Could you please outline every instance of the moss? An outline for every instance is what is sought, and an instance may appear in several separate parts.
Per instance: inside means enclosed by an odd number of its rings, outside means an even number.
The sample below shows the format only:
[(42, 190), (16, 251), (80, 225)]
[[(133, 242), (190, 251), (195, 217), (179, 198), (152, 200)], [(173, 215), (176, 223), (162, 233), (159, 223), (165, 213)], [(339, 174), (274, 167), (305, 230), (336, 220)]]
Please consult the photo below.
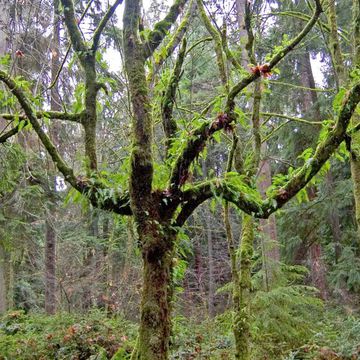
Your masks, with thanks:
[(174, 23), (183, 8), (187, 2), (187, 0), (176, 0), (170, 9), (168, 13), (164, 19), (160, 21), (154, 26), (154, 30), (149, 33), (148, 40), (144, 45), (144, 50), (146, 58), (150, 56), (160, 44), (166, 35), (168, 31)]
[(251, 284), (251, 274), (253, 250), (254, 234), (254, 227), (253, 218), (245, 213), (243, 217), (241, 242), (240, 247), (240, 276), (238, 292), (239, 296), (239, 307), (236, 309), (234, 317), (234, 332), (236, 348), (235, 358), (239, 360), (250, 360), (250, 317), (249, 312)]

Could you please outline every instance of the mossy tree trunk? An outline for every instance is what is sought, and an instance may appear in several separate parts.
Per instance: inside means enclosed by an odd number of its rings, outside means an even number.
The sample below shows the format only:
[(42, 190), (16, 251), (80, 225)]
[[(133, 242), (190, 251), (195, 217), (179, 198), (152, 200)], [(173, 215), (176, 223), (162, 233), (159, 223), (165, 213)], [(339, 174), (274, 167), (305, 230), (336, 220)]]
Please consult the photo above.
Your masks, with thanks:
[(239, 306), (238, 310), (235, 314), (234, 325), (235, 342), (236, 346), (235, 358), (239, 360), (249, 360), (251, 355), (250, 344), (251, 335), (250, 332), (250, 307), (251, 275), (252, 261), (254, 241), (254, 221), (252, 217), (244, 213), (242, 224), (242, 234), (240, 248), (240, 265), (239, 296)]
[[(351, 140), (351, 171), (353, 182), (354, 188), (355, 210), (355, 215), (357, 224), (358, 232), (358, 241), (360, 241), (360, 132), (358, 131), (352, 135)], [(360, 0), (353, 0), (353, 42), (352, 40), (353, 48), (353, 64), (359, 71), (360, 67)], [(359, 114), (355, 113), (352, 118), (352, 126), (358, 126), (360, 123), (360, 118)]]
[(142, 360), (149, 359), (156, 359), (163, 360), (168, 359), (169, 353), (169, 343), (171, 327), (170, 315), (171, 311), (172, 287), (171, 277), (172, 271), (172, 257), (174, 239), (171, 235), (157, 230), (157, 226), (152, 225), (151, 228), (142, 230), (145, 235), (142, 240), (143, 246), (143, 287), (141, 307), (141, 317), (139, 333), (139, 340), (136, 359)]
[[(330, 45), (332, 60), (336, 75), (337, 85), (339, 87), (345, 86), (348, 81), (346, 70), (343, 59), (343, 55), (339, 38), (336, 17), (336, 5), (334, 0), (328, 0), (328, 10), (327, 14), (329, 25), (331, 30), (330, 35)], [(351, 151), (350, 158), (351, 172), (353, 183), (353, 189), (355, 204), (355, 215), (358, 232), (358, 242), (360, 238), (360, 131), (351, 134), (351, 140), (350, 145)], [(353, 24), (352, 38), (353, 54), (353, 66), (359, 69), (360, 65), (360, 0), (353, 0), (352, 4)], [(358, 114), (354, 113), (351, 120), (352, 127), (357, 127), (360, 123), (360, 118)]]
[[(138, 343), (132, 358), (142, 360), (163, 360), (168, 359), (170, 338), (170, 320), (172, 289), (171, 277), (173, 245), (176, 235), (170, 227), (170, 222), (176, 207), (162, 211), (164, 204), (161, 193), (152, 190), (153, 170), (153, 163), (152, 150), (153, 140), (151, 110), (145, 68), (146, 59), (156, 47), (171, 25), (166, 18), (155, 27), (154, 32), (150, 34), (148, 44), (143, 44), (138, 35), (141, 11), (140, 12), (141, 0), (125, 1), (124, 24), (124, 43), (125, 69), (128, 77), (133, 116), (132, 121), (133, 134), (131, 159), (130, 194), (130, 202), (136, 225), (143, 258), (143, 284), (141, 308), (141, 316)], [(187, 1), (178, 0), (170, 10), (169, 16), (176, 17), (180, 9)], [(171, 118), (168, 114), (163, 118), (167, 120)], [(168, 101), (175, 101), (171, 97)], [(169, 136), (173, 134), (171, 129)]]
[(6, 272), (5, 267), (5, 251), (1, 243), (0, 245), (0, 314), (4, 313), (7, 309), (7, 301), (6, 294), (7, 296), (5, 276)]

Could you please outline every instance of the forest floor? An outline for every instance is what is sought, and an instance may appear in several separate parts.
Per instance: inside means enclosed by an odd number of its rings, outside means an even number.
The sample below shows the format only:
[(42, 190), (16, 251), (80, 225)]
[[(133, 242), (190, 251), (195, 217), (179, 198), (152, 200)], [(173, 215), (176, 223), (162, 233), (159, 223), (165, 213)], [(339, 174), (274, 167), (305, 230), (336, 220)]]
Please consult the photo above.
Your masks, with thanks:
[[(0, 360), (33, 360), (42, 359), (107, 360), (105, 359), (120, 360), (129, 359), (136, 340), (136, 325), (117, 315), (108, 316), (104, 311), (92, 310), (85, 314), (79, 314), (59, 313), (53, 316), (47, 316), (43, 314), (27, 314), (23, 311), (12, 311), (0, 319)], [(296, 339), (281, 342), (275, 334), (257, 335), (253, 328), (253, 360), (315, 360), (360, 360), (360, 318), (359, 314), (331, 309), (323, 311), (321, 318), (315, 313), (314, 320), (314, 325), (311, 336), (306, 339)], [(233, 342), (229, 318), (232, 314), (226, 313), (214, 319), (205, 321), (200, 324), (190, 324), (189, 320), (180, 316), (175, 317), (173, 331), (176, 335), (173, 339), (171, 359), (233, 359)]]

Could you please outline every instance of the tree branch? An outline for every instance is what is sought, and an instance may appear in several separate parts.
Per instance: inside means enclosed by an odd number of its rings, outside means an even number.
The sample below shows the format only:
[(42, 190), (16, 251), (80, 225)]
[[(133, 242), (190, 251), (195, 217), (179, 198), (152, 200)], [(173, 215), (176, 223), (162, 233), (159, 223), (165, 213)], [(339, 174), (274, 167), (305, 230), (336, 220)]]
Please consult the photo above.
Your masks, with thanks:
[[(38, 119), (45, 118), (51, 119), (62, 120), (79, 123), (81, 123), (81, 118), (83, 115), (83, 113), (70, 113), (55, 111), (39, 111), (35, 112), (35, 114)], [(22, 120), (26, 120), (27, 116), (23, 114), (20, 115), (16, 114), (0, 114), (0, 118), (4, 118), (3, 119), (12, 121), (16, 119)]]
[[(5, 143), (8, 139), (17, 134), (20, 130), (20, 124), (19, 124), (7, 132), (1, 135), (0, 138), (0, 143)], [(27, 125), (26, 123), (25, 126)]]
[(259, 217), (267, 217), (281, 207), (297, 194), (301, 189), (305, 187), (310, 180), (314, 177), (325, 163), (335, 151), (347, 135), (347, 128), (351, 118), (360, 100), (360, 83), (358, 83), (349, 91), (343, 101), (342, 107), (337, 119), (335, 127), (330, 131), (325, 139), (318, 144), (314, 156), (305, 163), (301, 168), (296, 171), (294, 176), (283, 187), (276, 191), (276, 193), (265, 201), (264, 200), (263, 214), (259, 214)]
[(173, 117), (173, 108), (175, 103), (176, 93), (178, 86), (182, 73), (182, 68), (186, 53), (186, 40), (184, 37), (183, 42), (176, 61), (175, 66), (170, 79), (168, 86), (164, 95), (162, 99), (161, 110), (162, 108), (162, 117), (164, 130), (166, 137), (166, 153), (171, 146), (172, 140), (175, 136), (177, 129), (177, 124)]
[(169, 12), (164, 19), (160, 21), (154, 26), (154, 30), (150, 32), (148, 39), (144, 44), (144, 48), (145, 58), (150, 57), (163, 40), (173, 24), (174, 24), (183, 8), (186, 4), (188, 0), (175, 0), (174, 4), (170, 8)]
[(155, 62), (149, 74), (148, 79), (151, 81), (157, 73), (163, 64), (170, 56), (174, 52), (175, 48), (179, 45), (183, 37), (186, 32), (189, 22), (190, 17), (195, 9), (194, 0), (190, 0), (189, 7), (185, 15), (180, 24), (175, 31), (174, 34), (169, 41), (165, 46), (164, 49), (160, 49), (154, 54)]
[(200, 127), (194, 131), (181, 155), (178, 158), (175, 164), (170, 178), (170, 182), (169, 186), (172, 191), (178, 191), (180, 186), (184, 184), (189, 174), (189, 168), (191, 164), (199, 155), (204, 148), (207, 140), (217, 131), (222, 129), (231, 130), (230, 122), (233, 120), (225, 114), (219, 114), (215, 120), (211, 122), (206, 122)]
[(98, 48), (101, 35), (107, 24), (110, 19), (115, 12), (118, 6), (122, 4), (123, 0), (116, 0), (114, 4), (109, 8), (100, 22), (98, 26), (94, 32), (93, 41), (91, 48), (95, 52)]
[(88, 50), (86, 46), (81, 33), (79, 29), (75, 14), (74, 5), (72, 0), (61, 0), (64, 10), (64, 18), (66, 26), (68, 30), (71, 41), (73, 47), (76, 52), (84, 52)]
[[(321, 5), (320, 0), (315, 0), (316, 6), (314, 13), (310, 20), (300, 33), (282, 50), (277, 52), (269, 62), (269, 71), (273, 68), (291, 51), (295, 48), (310, 31), (316, 23), (320, 15), (323, 11)], [(226, 105), (225, 112), (232, 116), (235, 105), (234, 101), (236, 96), (245, 88), (256, 79), (262, 75), (258, 72), (250, 74), (233, 86), (229, 93)]]
[(243, 191), (239, 191), (239, 189), (234, 186), (229, 184), (225, 179), (214, 179), (194, 186), (182, 193), (182, 208), (176, 219), (176, 225), (181, 227), (196, 208), (205, 201), (215, 196), (218, 196), (227, 201), (232, 203), (245, 212), (250, 215), (254, 215), (262, 213), (262, 202), (250, 199), (247, 193)]
[(36, 133), (58, 169), (62, 174), (67, 182), (69, 182), (71, 186), (86, 196), (87, 196), (93, 205), (105, 210), (113, 211), (119, 214), (126, 215), (132, 215), (129, 203), (129, 196), (116, 193), (111, 197), (103, 197), (104, 187), (101, 183), (93, 185), (95, 184), (89, 181), (89, 179), (75, 176), (72, 168), (70, 168), (62, 158), (59, 152), (41, 126), (38, 120), (36, 113), (33, 109), (30, 102), (25, 93), (16, 83), (13, 79), (4, 72), (0, 70), (0, 81), (4, 82), (14, 96), (16, 97), (25, 113), (26, 117), (31, 124)]
[(203, 202), (215, 196), (219, 196), (235, 205), (246, 213), (259, 218), (267, 218), (291, 199), (302, 189), (308, 184), (334, 152), (347, 135), (347, 128), (358, 103), (360, 102), (360, 82), (347, 93), (345, 98), (334, 129), (329, 132), (327, 137), (318, 145), (313, 158), (296, 171), (294, 176), (281, 188), (272, 196), (263, 201), (250, 196), (248, 191), (231, 184), (226, 179), (215, 179), (194, 186), (182, 193), (181, 198), (182, 208), (176, 220), (176, 225), (181, 226), (196, 208)]
[(72, 169), (69, 167), (67, 165), (48, 136), (42, 128), (38, 120), (35, 112), (32, 107), (32, 106), (25, 93), (16, 83), (14, 80), (3, 71), (0, 70), (0, 80), (5, 83), (13, 95), (16, 97), (25, 113), (26, 116), (32, 125), (33, 128), (39, 137), (44, 146), (50, 155), (53, 161), (59, 170), (64, 176), (67, 181), (75, 188), (79, 188), (78, 187), (77, 181)]

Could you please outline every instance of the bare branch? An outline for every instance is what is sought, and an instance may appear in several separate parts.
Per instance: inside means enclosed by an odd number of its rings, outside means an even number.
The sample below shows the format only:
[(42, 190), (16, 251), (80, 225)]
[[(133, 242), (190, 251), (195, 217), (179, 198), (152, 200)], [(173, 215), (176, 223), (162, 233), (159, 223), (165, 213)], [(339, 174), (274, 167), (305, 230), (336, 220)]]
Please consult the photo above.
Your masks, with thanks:
[(111, 17), (112, 17), (118, 6), (122, 4), (123, 0), (116, 0), (114, 4), (109, 8), (100, 22), (97, 28), (94, 33), (93, 40), (92, 50), (96, 51), (98, 48), (101, 35)]

